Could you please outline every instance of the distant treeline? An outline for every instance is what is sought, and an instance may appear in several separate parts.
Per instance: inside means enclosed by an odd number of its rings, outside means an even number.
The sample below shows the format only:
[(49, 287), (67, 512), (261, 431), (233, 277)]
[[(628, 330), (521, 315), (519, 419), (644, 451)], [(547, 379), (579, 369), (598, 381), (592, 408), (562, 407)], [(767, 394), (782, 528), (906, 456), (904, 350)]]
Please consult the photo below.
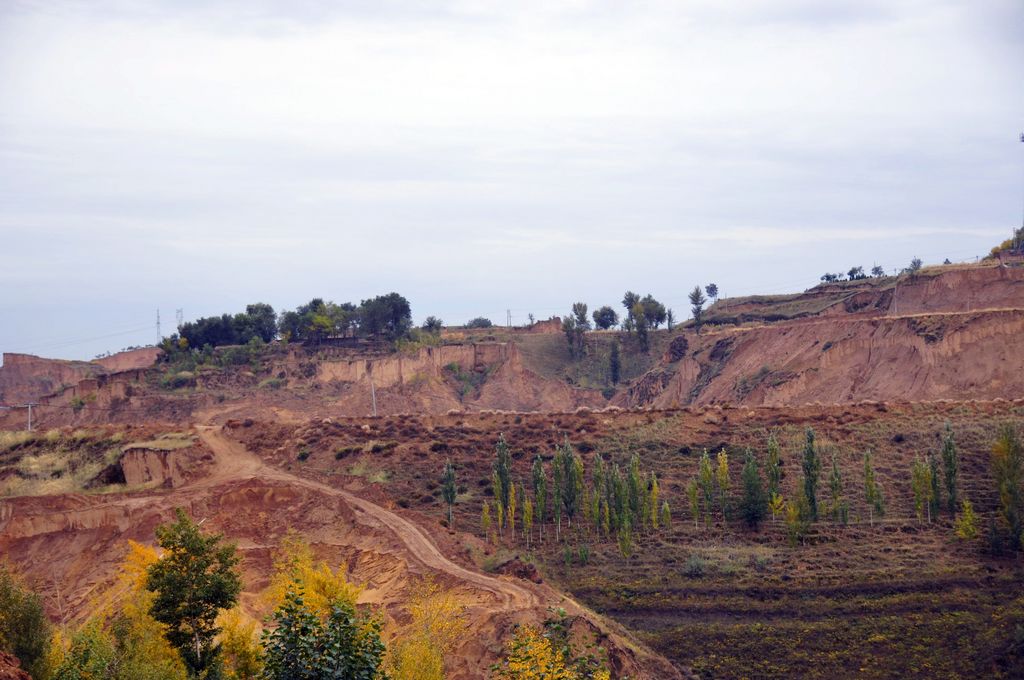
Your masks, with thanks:
[(291, 311), (285, 311), (278, 315), (270, 304), (262, 303), (249, 304), (244, 312), (202, 318), (182, 324), (175, 335), (165, 341), (165, 346), (180, 349), (200, 349), (206, 346), (241, 345), (256, 341), (267, 343), (279, 338), (291, 342), (317, 344), (330, 337), (364, 337), (394, 341), (406, 336), (412, 327), (411, 310), (408, 300), (398, 293), (391, 293), (362, 301), (358, 306), (348, 302), (339, 304), (315, 298)]

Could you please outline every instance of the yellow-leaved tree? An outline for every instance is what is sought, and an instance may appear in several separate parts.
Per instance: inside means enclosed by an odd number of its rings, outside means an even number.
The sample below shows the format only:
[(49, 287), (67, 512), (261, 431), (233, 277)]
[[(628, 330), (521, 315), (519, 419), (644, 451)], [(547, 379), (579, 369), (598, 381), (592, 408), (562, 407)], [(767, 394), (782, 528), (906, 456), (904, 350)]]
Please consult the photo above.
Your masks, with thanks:
[(511, 640), (507, 644), (506, 656), (503, 661), (492, 669), (492, 679), (501, 680), (577, 680), (576, 674), (566, 666), (563, 656), (554, 650), (549, 639), (543, 636), (540, 630), (532, 626), (520, 626)]
[(344, 603), (354, 607), (363, 588), (348, 581), (345, 564), (333, 569), (324, 561), (316, 561), (311, 548), (297, 532), (289, 532), (282, 541), (274, 561), (274, 575), (262, 598), (271, 611), (278, 608), (285, 599), (289, 589), (302, 589), (305, 606), (320, 617), (327, 617), (333, 604)]
[(316, 560), (310, 547), (297, 533), (289, 532), (275, 558), (275, 574), (262, 599), (273, 608), (273, 620), (263, 638), (263, 670), (260, 677), (269, 680), (292, 680), (296, 678), (377, 678), (382, 669), (385, 648), (380, 636), (382, 622), (379, 617), (355, 606), (363, 587), (348, 582), (344, 564), (333, 570), (325, 561)]
[(445, 590), (429, 576), (414, 583), (410, 589), (407, 609), (413, 620), (392, 646), (386, 663), (391, 680), (444, 680), (444, 660), (456, 647), (468, 626), (465, 607), (451, 590)]
[(244, 613), (238, 606), (222, 613), (218, 618), (217, 624), (221, 631), (219, 638), (224, 675), (227, 680), (255, 680), (259, 678), (263, 667), (262, 648), (260, 641), (260, 627), (256, 621)]
[(581, 674), (567, 662), (565, 653), (554, 648), (550, 639), (539, 629), (533, 626), (519, 626), (506, 647), (506, 656), (502, 661), (491, 668), (492, 680), (610, 680), (610, 673), (605, 669), (594, 670)]
[(88, 677), (90, 673), (98, 673), (103, 677), (115, 680), (143, 678), (150, 680), (185, 680), (186, 670), (180, 656), (165, 638), (165, 626), (154, 619), (149, 612), (155, 593), (146, 590), (146, 570), (159, 559), (155, 548), (129, 540), (128, 552), (120, 568), (115, 584), (95, 600), (93, 616), (69, 638), (54, 636), (54, 646), (49, 656), (56, 677)]

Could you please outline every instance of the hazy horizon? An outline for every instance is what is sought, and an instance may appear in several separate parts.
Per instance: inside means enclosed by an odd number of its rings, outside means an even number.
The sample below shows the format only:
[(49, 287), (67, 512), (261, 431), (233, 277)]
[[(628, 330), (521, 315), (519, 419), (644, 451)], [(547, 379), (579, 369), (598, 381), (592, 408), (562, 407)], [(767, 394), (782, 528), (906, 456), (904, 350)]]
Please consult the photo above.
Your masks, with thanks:
[(1024, 93), (1018, 85), (1024, 7), (1018, 2), (736, 2), (606, 3), (347, 2), (329, 9), (310, 2), (68, 2), (9, 2), (0, 7), (0, 313), (0, 351), (80, 359), (154, 341), (157, 308), (165, 335), (172, 333), (177, 309), (189, 320), (268, 301), (279, 312), (320, 296), (342, 303), (397, 290), (410, 300), (416, 322), (432, 314), (453, 325), (481, 315), (499, 323), (566, 313), (575, 300), (617, 308), (626, 289), (655, 296), (686, 319), (688, 289), (714, 281), (726, 296), (808, 289), (822, 273), (878, 264), (891, 272), (918, 256), (928, 263), (981, 257), (1021, 225), (1024, 196)]

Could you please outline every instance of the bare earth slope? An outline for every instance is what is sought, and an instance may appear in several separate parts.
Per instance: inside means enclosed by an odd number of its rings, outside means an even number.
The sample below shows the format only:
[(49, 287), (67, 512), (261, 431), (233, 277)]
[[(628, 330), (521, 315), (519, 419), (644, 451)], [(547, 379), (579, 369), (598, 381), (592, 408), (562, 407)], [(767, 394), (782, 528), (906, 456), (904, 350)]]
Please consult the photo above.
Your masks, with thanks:
[[(1024, 374), (1019, 367), (1024, 352), (1024, 267), (987, 267), (915, 277), (898, 285), (898, 292), (875, 290), (870, 299), (862, 290), (860, 304), (848, 313), (839, 301), (841, 309), (770, 323), (736, 326), (709, 326), (699, 335), (687, 330), (678, 337), (660, 363), (614, 399), (617, 405), (665, 408), (689, 404), (734, 403), (753, 405), (797, 405), (807, 403), (852, 403), (863, 400), (920, 400), (1016, 397), (1024, 393)], [(818, 294), (811, 290), (802, 301), (786, 295), (768, 310), (768, 298), (761, 299), (761, 315), (772, 316), (781, 307), (803, 306)]]
[(21, 497), (0, 501), (0, 552), (47, 586), (54, 614), (74, 618), (87, 613), (109, 586), (128, 539), (150, 542), (155, 524), (170, 518), (173, 508), (182, 507), (239, 542), (248, 589), (242, 599), (253, 606), (257, 592), (268, 582), (271, 550), (290, 528), (301, 532), (325, 557), (347, 564), (352, 578), (368, 585), (363, 599), (384, 606), (391, 634), (397, 629), (410, 579), (431, 573), (468, 604), (473, 635), (467, 636), (453, 658), (452, 678), (483, 678), (483, 670), (496, 659), (514, 624), (544, 620), (547, 606), (559, 606), (588, 626), (608, 650), (614, 670), (639, 678), (679, 678), (679, 671), (582, 607), (548, 587), (523, 580), (483, 574), (449, 560), (419, 526), (384, 507), (339, 488), (273, 468), (214, 426), (201, 426), (196, 429), (215, 460), (207, 475), (172, 491), (92, 496)]
[[(989, 516), (995, 503), (985, 484), (987, 449), (998, 422), (1019, 420), (1024, 383), (1024, 266), (937, 267), (909, 277), (817, 287), (803, 294), (726, 300), (711, 308), (704, 330), (656, 331), (655, 356), (640, 354), (633, 336), (593, 335), (588, 366), (573, 372), (563, 342), (536, 343), (521, 354), (514, 334), (399, 353), (358, 356), (323, 348), (273, 346), (257, 355), (147, 366), (153, 355), (113, 358), (104, 365), (9, 355), (0, 371), (4, 400), (38, 399), (37, 422), (41, 428), (65, 427), (56, 440), (92, 425), (136, 423), (194, 433), (199, 440), (183, 468), (167, 476), (169, 455), (142, 449), (121, 459), (124, 478), (104, 491), (0, 499), (0, 553), (25, 571), (46, 594), (54, 618), (80, 619), (108, 589), (128, 539), (152, 542), (154, 527), (180, 507), (240, 543), (246, 586), (243, 603), (254, 611), (271, 569), (272, 552), (288, 530), (300, 531), (321, 555), (367, 585), (363, 598), (383, 609), (391, 636), (400, 631), (410, 580), (432, 574), (469, 605), (473, 631), (454, 657), (454, 678), (481, 677), (516, 623), (542, 621), (548, 606), (563, 606), (609, 650), (614, 671), (636, 678), (673, 678), (692, 663), (720, 677), (793, 670), (805, 662), (789, 646), (795, 626), (804, 624), (806, 596), (822, 597), (821, 622), (845, 604), (847, 580), (859, 578), (863, 599), (894, 579), (908, 594), (884, 595), (917, 616), (930, 616), (930, 593), (952, 583), (964, 604), (965, 634), (984, 629), (1009, 578), (1001, 561), (983, 562), (965, 545), (949, 551), (949, 526), (923, 526), (912, 515), (906, 469), (913, 457), (933, 448), (945, 421), (970, 438), (963, 451), (965, 490)], [(623, 560), (614, 541), (600, 543), (579, 529), (571, 549), (551, 542), (534, 553), (545, 574), (631, 627), (678, 665), (674, 668), (612, 625), (547, 585), (476, 571), (472, 555), (494, 554), (474, 531), (488, 486), (495, 440), (500, 431), (514, 441), (522, 480), (534, 455), (546, 456), (568, 436), (582, 450), (625, 466), (634, 452), (657, 473), (678, 520), (668, 536), (643, 536), (637, 556)], [(795, 488), (803, 425), (823, 432), (854, 490), (865, 445), (875, 450), (890, 512), (883, 523), (859, 518), (850, 530), (819, 525), (805, 553), (787, 547), (781, 525), (737, 540), (734, 526), (692, 526), (683, 489), (695, 473), (697, 451), (728, 448), (736, 461), (747, 446), (758, 449), (768, 429), (783, 428), (788, 494)], [(455, 459), (466, 486), (456, 523), (466, 534), (440, 528), (436, 476), (446, 456)], [(604, 365), (596, 357), (617, 341), (636, 370), (609, 402), (629, 412), (600, 412), (609, 403), (598, 389)], [(841, 627), (846, 652), (870, 640), (906, 638), (908, 620), (896, 615), (884, 630)], [(785, 603), (765, 629), (763, 584), (767, 565), (779, 566), (769, 594)], [(692, 555), (719, 562), (708, 581), (686, 573)], [(9, 475), (46, 474), (38, 458), (9, 461)], [(856, 602), (855, 626), (875, 626), (873, 602)], [(885, 653), (915, 670), (920, 654), (891, 644)], [(23, 428), (24, 413), (0, 411), (0, 427)], [(581, 541), (594, 542), (585, 564), (569, 567)], [(826, 650), (831, 633), (816, 622), (807, 629)], [(947, 580), (946, 570), (968, 570), (978, 584)], [(881, 569), (851, 572), (850, 556)], [(143, 485), (164, 473), (165, 488)], [(839, 661), (818, 675), (841, 673)], [(390, 483), (371, 481), (370, 467)], [(735, 600), (731, 610), (719, 601), (724, 594)], [(941, 637), (921, 638), (931, 650)]]

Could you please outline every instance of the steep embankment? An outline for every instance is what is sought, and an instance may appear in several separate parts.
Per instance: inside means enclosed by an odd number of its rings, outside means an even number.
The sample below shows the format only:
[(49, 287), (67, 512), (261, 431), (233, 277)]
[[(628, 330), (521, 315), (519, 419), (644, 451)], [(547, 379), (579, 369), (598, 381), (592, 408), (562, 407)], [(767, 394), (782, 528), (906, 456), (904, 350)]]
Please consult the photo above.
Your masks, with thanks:
[[(611, 404), (623, 407), (659, 407), (711, 403), (767, 404), (848, 403), (863, 400), (917, 400), (1014, 397), (1024, 392), (1024, 378), (1013, 360), (1024, 350), (1021, 329), (1024, 304), (1024, 266), (939, 266), (914, 275), (817, 286), (801, 294), (723, 300), (707, 311), (708, 322), (700, 336), (690, 330), (653, 332), (651, 346), (666, 349), (658, 361), (640, 352), (635, 339), (613, 334), (594, 334), (588, 338), (589, 354), (581, 360), (570, 359), (559, 337), (511, 337), (505, 342), (470, 342), (422, 348), (413, 353), (358, 355), (340, 348), (272, 347), (237, 364), (228, 347), (214, 358), (141, 369), (154, 355), (145, 352), (105, 359), (112, 373), (97, 364), (58, 362), (11, 354), (0, 372), (0, 386), (21, 395), (38, 395), (51, 387), (54, 393), (39, 397), (35, 414), (41, 427), (110, 422), (221, 422), (232, 417), (293, 420), (311, 418), (491, 410), (566, 412), (581, 407), (600, 408), (607, 404), (599, 389), (612, 391), (607, 370), (612, 345), (621, 345), (621, 382)], [(0, 413), (0, 425), (13, 428), (24, 422), (24, 413)]]
[(17, 403), (32, 401), (61, 389), (63, 386), (75, 384), (82, 380), (94, 377), (104, 372), (103, 367), (90, 362), (57, 360), (43, 358), (25, 354), (5, 353), (3, 357), (3, 364), (0, 368), (0, 402)]
[(17, 498), (0, 501), (0, 552), (45, 587), (52, 613), (65, 618), (80, 618), (106, 596), (128, 539), (150, 543), (155, 525), (170, 518), (175, 507), (184, 507), (194, 517), (238, 541), (247, 588), (242, 600), (254, 614), (259, 612), (258, 592), (268, 584), (273, 550), (291, 529), (299, 532), (329, 561), (346, 565), (351, 579), (366, 585), (362, 600), (379, 606), (388, 623), (389, 636), (399, 631), (410, 584), (420, 577), (431, 575), (467, 606), (471, 630), (451, 657), (450, 678), (478, 678), (496, 660), (515, 623), (543, 621), (549, 606), (561, 606), (592, 630), (607, 650), (616, 673), (638, 678), (668, 678), (681, 677), (666, 661), (634, 643), (594, 615), (547, 586), (516, 579), (486, 575), (448, 559), (423, 529), (400, 515), (348, 491), (271, 467), (219, 429), (207, 427), (197, 430), (215, 462), (206, 475), (172, 491), (98, 496), (73, 495)]
[(316, 364), (314, 381), (306, 381), (294, 371), (288, 371), (289, 386), (306, 387), (333, 387), (339, 392), (328, 415), (359, 416), (372, 413), (374, 395), (377, 400), (377, 412), (381, 414), (408, 413), (443, 413), (449, 410), (468, 411), (491, 409), (534, 411), (570, 410), (583, 405), (593, 406), (604, 402), (594, 391), (575, 390), (564, 383), (545, 379), (525, 368), (517, 345), (513, 343), (474, 343), (423, 348), (413, 356), (398, 355), (374, 359), (324, 360)]
[[(911, 277), (892, 287), (878, 286), (873, 299), (862, 289), (852, 311), (843, 314), (833, 307), (840, 303), (845, 310), (853, 297), (822, 310), (821, 314), (768, 324), (707, 328), (700, 336), (688, 331), (674, 339), (659, 366), (646, 373), (614, 401), (617, 405), (667, 407), (689, 404), (736, 403), (751, 405), (795, 405), (807, 403), (848, 403), (864, 400), (910, 400), (1015, 398), (1024, 392), (1024, 379), (1019, 359), (1024, 353), (1024, 268), (980, 267)], [(813, 290), (801, 302), (788, 295), (778, 304), (787, 307), (817, 299)], [(760, 314), (771, 315), (779, 310), (762, 300)]]
[(159, 349), (151, 347), (121, 352), (89, 362), (51, 359), (25, 354), (5, 353), (0, 371), (0, 402), (12, 403), (33, 401), (64, 390), (87, 380), (95, 380), (108, 374), (145, 369), (154, 365), (161, 353)]
[(1024, 271), (1015, 260), (1012, 266), (1002, 266), (998, 263), (986, 263), (982, 265), (949, 265), (926, 268), (915, 274), (821, 284), (801, 293), (781, 295), (757, 295), (719, 300), (705, 312), (705, 321), (711, 325), (727, 325), (754, 322), (774, 322), (813, 317), (858, 315), (864, 317), (892, 314), (909, 314), (931, 312), (950, 312), (1021, 307), (1024, 281)]
[[(268, 351), (253, 364), (221, 366), (201, 365), (195, 371), (177, 372), (164, 364), (153, 369), (128, 370), (89, 377), (38, 399), (35, 415), (39, 427), (108, 423), (163, 422), (167, 423), (222, 422), (233, 417), (293, 420), (309, 418), (366, 416), (374, 414), (470, 412), (491, 409), (530, 411), (570, 411), (582, 406), (596, 407), (606, 403), (598, 391), (576, 389), (562, 381), (544, 378), (524, 366), (517, 344), (491, 342), (424, 347), (413, 354), (398, 353), (370, 356), (334, 356), (329, 349), (311, 350), (301, 347)], [(15, 429), (24, 422), (24, 413), (0, 413), (0, 425)]]

